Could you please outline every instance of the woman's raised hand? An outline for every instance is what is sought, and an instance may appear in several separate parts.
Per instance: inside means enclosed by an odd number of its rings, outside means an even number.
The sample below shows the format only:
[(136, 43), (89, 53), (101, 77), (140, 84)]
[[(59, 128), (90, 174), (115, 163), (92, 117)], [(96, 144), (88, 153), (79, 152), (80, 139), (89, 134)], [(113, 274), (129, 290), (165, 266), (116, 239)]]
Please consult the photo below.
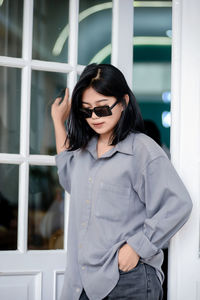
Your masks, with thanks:
[(70, 112), (71, 106), (71, 100), (69, 100), (69, 90), (67, 87), (65, 90), (65, 94), (64, 98), (61, 103), (61, 99), (60, 97), (56, 98), (54, 102), (51, 107), (51, 114), (54, 124), (57, 123), (64, 124), (68, 117)]
[(66, 87), (64, 99), (61, 102), (61, 97), (56, 98), (54, 102), (51, 107), (51, 115), (53, 120), (55, 133), (57, 154), (65, 150), (69, 147), (69, 141), (67, 135), (65, 126), (65, 122), (69, 116), (70, 111), (71, 107), (71, 100), (69, 100), (69, 89), (67, 88)]

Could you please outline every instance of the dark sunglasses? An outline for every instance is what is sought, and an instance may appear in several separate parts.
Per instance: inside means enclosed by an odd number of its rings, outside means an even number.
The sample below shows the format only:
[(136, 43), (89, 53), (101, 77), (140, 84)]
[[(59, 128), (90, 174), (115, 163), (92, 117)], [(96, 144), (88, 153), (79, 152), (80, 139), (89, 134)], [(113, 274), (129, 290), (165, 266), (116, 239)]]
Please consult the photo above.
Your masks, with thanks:
[(94, 109), (84, 108), (80, 108), (80, 112), (81, 112), (83, 118), (91, 118), (92, 116), (93, 111), (98, 117), (103, 117), (107, 116), (112, 115), (112, 111), (111, 111), (114, 106), (119, 102), (118, 100), (111, 106), (106, 105), (104, 106), (99, 106), (92, 108)]

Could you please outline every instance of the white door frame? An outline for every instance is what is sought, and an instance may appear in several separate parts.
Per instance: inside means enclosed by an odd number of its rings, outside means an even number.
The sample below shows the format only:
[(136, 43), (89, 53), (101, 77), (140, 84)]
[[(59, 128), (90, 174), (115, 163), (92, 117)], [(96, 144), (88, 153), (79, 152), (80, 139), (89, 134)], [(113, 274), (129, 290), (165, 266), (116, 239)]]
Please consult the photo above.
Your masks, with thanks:
[[(171, 241), (169, 255), (169, 291), (168, 300), (191, 300), (200, 299), (199, 231), (200, 166), (200, 141), (199, 137), (200, 119), (200, 43), (199, 33), (200, 23), (199, 17), (200, 5), (199, 0), (173, 0), (173, 33), (172, 56), (172, 98), (171, 109), (172, 113), (171, 146), (172, 161), (187, 187), (192, 197), (194, 204), (192, 215), (189, 221)], [(67, 229), (68, 219), (65, 223), (65, 235), (64, 250), (34, 251), (27, 251), (28, 189), (28, 176), (29, 164), (48, 165), (55, 165), (54, 157), (43, 155), (29, 155), (30, 102), (31, 76), (31, 70), (38, 70), (69, 73), (67, 85), (72, 91), (77, 77), (85, 66), (77, 65), (78, 25), (78, 16), (79, 0), (70, 0), (70, 14), (69, 21), (70, 25), (69, 40), (69, 63), (57, 63), (32, 60), (33, 0), (24, 0), (23, 51), (22, 58), (0, 57), (0, 66), (15, 67), (22, 69), (21, 108), (21, 123), (20, 154), (0, 154), (0, 163), (20, 164), (18, 243), (18, 249), (14, 251), (4, 251), (0, 253), (0, 285), (9, 283), (13, 290), (13, 295), (20, 293), (27, 287), (33, 292), (34, 286), (37, 290), (25, 298), (23, 293), (21, 299), (34, 300), (46, 300), (57, 299), (62, 282), (62, 276), (66, 262), (67, 240)], [(133, 0), (124, 1), (113, 0), (112, 56), (111, 62), (122, 70), (131, 88), (132, 86), (132, 72)], [(68, 213), (69, 202), (67, 197), (66, 217)], [(19, 280), (19, 286), (16, 286), (15, 275)], [(34, 268), (30, 266), (30, 262), (34, 264)], [(1, 300), (10, 300), (5, 297)], [(17, 288), (22, 286), (21, 291)]]
[(171, 138), (171, 151), (172, 161), (188, 189), (194, 204), (192, 213), (190, 218), (186, 225), (179, 231), (171, 241), (169, 255), (168, 300), (195, 300), (200, 299), (200, 272), (199, 249), (199, 221), (200, 179), (200, 135), (199, 131), (200, 127), (200, 33), (199, 35), (200, 21), (199, 15), (200, 9), (200, 4), (199, 0), (174, 0), (172, 9), (173, 17), (172, 29), (173, 33), (172, 40), (172, 98), (171, 109), (172, 115)]

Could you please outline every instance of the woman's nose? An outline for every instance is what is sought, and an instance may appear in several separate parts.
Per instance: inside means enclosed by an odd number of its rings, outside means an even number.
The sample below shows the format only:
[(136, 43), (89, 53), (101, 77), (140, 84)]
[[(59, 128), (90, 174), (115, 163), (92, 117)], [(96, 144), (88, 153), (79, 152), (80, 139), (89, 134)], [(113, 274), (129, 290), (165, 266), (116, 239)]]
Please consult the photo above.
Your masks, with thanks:
[(91, 115), (92, 119), (96, 119), (101, 118), (97, 116), (94, 111), (92, 113), (92, 117)]

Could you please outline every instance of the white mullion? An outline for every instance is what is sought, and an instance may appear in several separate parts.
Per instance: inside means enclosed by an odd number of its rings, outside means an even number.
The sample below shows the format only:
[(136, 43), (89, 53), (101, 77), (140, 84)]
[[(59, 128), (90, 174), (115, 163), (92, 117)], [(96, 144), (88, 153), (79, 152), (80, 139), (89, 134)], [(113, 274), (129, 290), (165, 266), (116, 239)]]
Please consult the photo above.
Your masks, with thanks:
[(13, 154), (1, 153), (0, 156), (0, 163), (9, 164), (18, 164), (27, 163), (33, 165), (49, 165), (54, 166), (55, 164), (55, 158), (54, 156), (46, 155), (30, 155), (26, 157), (20, 154)]
[(77, 79), (77, 67), (78, 47), (78, 28), (79, 18), (78, 20), (79, 14), (79, 0), (70, 0), (69, 11), (69, 30), (68, 55), (69, 65), (72, 66), (72, 70), (69, 74), (68, 77), (67, 84), (70, 90), (71, 91), (76, 83)]
[(32, 38), (33, 20), (33, 0), (24, 0), (23, 25), (23, 38), (22, 53), (22, 57), (30, 63), (31, 62), (32, 54)]
[[(68, 51), (68, 60), (69, 64), (72, 68), (72, 71), (68, 74), (67, 81), (67, 86), (69, 89), (70, 95), (76, 83), (77, 79), (77, 68), (78, 46), (78, 35), (79, 13), (79, 0), (70, 0), (69, 11), (69, 30)], [(69, 209), (70, 197), (66, 192), (65, 194), (65, 199), (64, 212), (65, 216), (64, 229), (64, 248), (66, 251), (67, 247), (67, 243), (68, 223), (68, 219)]]
[(111, 63), (117, 67), (122, 71), (125, 76), (130, 88), (132, 87), (132, 76), (133, 54), (133, 43), (132, 45), (133, 37), (133, 0), (120, 1), (122, 0), (113, 0), (112, 23), (112, 48)]
[(52, 62), (36, 60), (31, 60), (33, 61), (28, 60), (28, 61), (22, 58), (16, 58), (0, 56), (0, 66), (16, 68), (22, 68), (28, 66), (30, 62), (30, 65), (31, 69), (43, 71), (59, 72), (64, 73), (72, 71), (74, 69), (69, 64), (65, 63)]
[(54, 156), (46, 155), (30, 155), (27, 160), (28, 161), (30, 165), (46, 165), (51, 166), (49, 165), (54, 166), (55, 164), (55, 158)]
[(181, 132), (180, 134), (181, 112), (181, 84), (180, 80), (181, 76), (181, 38), (182, 10), (182, 6), (181, 1), (173, 2), (172, 17), (172, 26), (173, 30), (172, 41), (172, 47), (171, 80), (171, 93), (172, 97), (171, 106), (171, 112), (173, 120), (170, 130), (170, 145), (171, 159), (176, 168), (179, 169), (180, 165), (180, 140)]
[(10, 67), (23, 68), (25, 65), (26, 67), (26, 61), (24, 59), (20, 58), (15, 58), (3, 56), (0, 56), (0, 66)]
[(73, 69), (71, 65), (66, 63), (51, 62), (36, 60), (32, 60), (31, 62), (31, 66), (32, 70), (43, 71), (57, 72), (62, 73), (66, 73), (72, 71)]
[(18, 228), (18, 249), (22, 252), (26, 252), (27, 248), (28, 221), (28, 196), (29, 174), (29, 165), (27, 160), (29, 153), (29, 143), (30, 121), (30, 104), (31, 82), (31, 69), (32, 47), (32, 39), (33, 17), (33, 0), (24, 0), (23, 23), (23, 34), (22, 57), (26, 61), (26, 65), (22, 71), (21, 94), (21, 107), (20, 140), (20, 153), (25, 157), (25, 161), (21, 164), (19, 174), (19, 205)]
[(27, 243), (28, 237), (27, 239), (28, 231), (28, 200), (29, 172), (29, 166), (27, 162), (23, 162), (20, 166), (19, 173), (20, 184), (19, 185), (19, 199), (18, 220), (18, 250), (23, 253), (27, 252)]
[(79, 74), (81, 74), (85, 67), (85, 65), (77, 65), (77, 74), (81, 75)]
[(22, 164), (20, 163), (24, 162), (24, 157), (22, 155), (18, 154), (13, 154), (1, 153), (0, 156), (0, 163), (9, 164)]

